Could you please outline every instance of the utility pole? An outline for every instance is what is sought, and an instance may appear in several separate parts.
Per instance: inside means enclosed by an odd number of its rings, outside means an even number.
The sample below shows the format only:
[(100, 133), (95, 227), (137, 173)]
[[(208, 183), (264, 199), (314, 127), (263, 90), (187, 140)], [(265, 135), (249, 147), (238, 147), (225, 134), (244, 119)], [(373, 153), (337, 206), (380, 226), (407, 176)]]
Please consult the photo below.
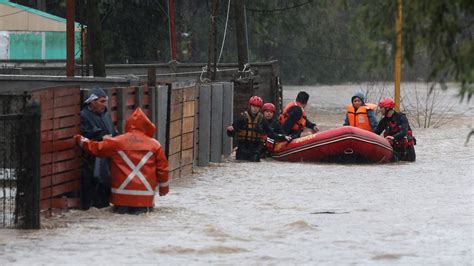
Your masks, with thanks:
[(396, 49), (394, 67), (394, 76), (395, 90), (394, 94), (395, 102), (395, 108), (397, 112), (400, 111), (400, 91), (401, 73), (402, 41), (402, 0), (397, 0), (396, 24)]
[(244, 66), (248, 59), (246, 31), (245, 25), (244, 0), (234, 0), (234, 13), (235, 17), (236, 35), (237, 44), (238, 60), (238, 66), (239, 70), (243, 70)]
[(90, 47), (90, 51), (91, 55), (90, 58), (92, 62), (93, 70), (94, 77), (106, 77), (105, 62), (104, 56), (103, 41), (101, 27), (101, 23), (99, 9), (99, 0), (87, 0), (87, 31), (89, 35)]
[(169, 0), (168, 3), (168, 8), (169, 24), (170, 38), (170, 42), (171, 58), (173, 62), (176, 62), (177, 58), (176, 57), (176, 32), (175, 28), (174, 11), (174, 0)]
[(75, 59), (74, 50), (75, 46), (74, 42), (75, 32), (75, 0), (67, 0), (66, 5), (66, 15), (67, 19), (66, 24), (66, 52), (67, 50), (66, 57), (66, 77), (75, 77)]
[[(207, 76), (210, 80), (214, 81), (216, 77), (217, 65), (217, 21), (219, 4), (219, 0), (213, 0), (212, 3), (212, 13), (210, 19), (210, 26), (208, 46), (208, 63)], [(213, 64), (213, 68), (211, 71), (211, 62)]]

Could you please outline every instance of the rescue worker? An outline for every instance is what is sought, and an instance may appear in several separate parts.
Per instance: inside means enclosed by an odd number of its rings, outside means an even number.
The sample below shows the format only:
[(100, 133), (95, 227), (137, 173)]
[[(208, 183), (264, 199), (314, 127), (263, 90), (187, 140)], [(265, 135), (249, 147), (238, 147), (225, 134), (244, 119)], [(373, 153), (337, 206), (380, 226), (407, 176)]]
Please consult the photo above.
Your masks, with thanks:
[(263, 156), (269, 155), (269, 154), (273, 149), (274, 143), (285, 140), (287, 141), (291, 141), (291, 136), (286, 136), (283, 132), (280, 125), (274, 116), (276, 109), (275, 105), (271, 103), (265, 103), (262, 108), (263, 116), (262, 125), (262, 129), (264, 134), (263, 138), (265, 141), (265, 147), (262, 153)]
[(163, 149), (158, 141), (152, 138), (156, 130), (155, 126), (147, 117), (140, 108), (137, 108), (127, 120), (125, 127), (125, 134), (112, 138), (108, 138), (102, 141), (93, 141), (80, 135), (75, 136), (76, 141), (85, 151), (90, 153), (95, 156), (110, 157), (112, 162), (111, 165), (112, 180), (111, 185), (111, 202), (114, 206), (114, 212), (121, 213), (138, 214), (147, 212), (152, 210), (154, 203), (155, 190), (157, 185), (159, 186), (159, 195), (164, 196), (169, 192), (168, 179), (168, 162), (165, 156)]
[[(110, 190), (110, 172), (109, 159), (105, 158), (95, 157), (89, 154), (84, 153), (82, 157), (83, 161), (81, 175), (81, 209), (86, 210), (92, 207), (101, 208), (109, 206)], [(90, 92), (88, 98), (84, 101), (85, 105), (80, 114), (80, 118), (81, 122), (80, 127), (81, 134), (87, 138), (92, 140), (99, 141), (116, 136), (118, 133), (113, 124), (110, 114), (107, 109), (107, 105), (108, 97), (102, 88), (98, 87), (94, 87)]]
[(400, 160), (414, 162), (416, 159), (414, 145), (416, 145), (416, 140), (413, 136), (408, 120), (405, 114), (400, 112), (395, 112), (395, 101), (391, 98), (384, 98), (378, 103), (383, 117), (379, 122), (377, 127), (374, 132), (379, 135), (384, 131), (384, 137), (391, 142), (394, 152), (394, 160), (396, 161)]
[(351, 104), (347, 105), (347, 112), (345, 120), (343, 126), (351, 126), (356, 127), (367, 130), (373, 132), (376, 128), (378, 123), (377, 122), (374, 111), (377, 105), (368, 103), (366, 105), (364, 94), (361, 92), (357, 92), (352, 96), (351, 100)]
[(305, 113), (304, 109), (309, 99), (309, 94), (303, 91), (300, 91), (297, 96), (295, 101), (293, 101), (287, 104), (279, 118), (279, 121), (282, 126), (282, 129), (285, 134), (295, 138), (301, 137), (316, 133), (319, 129), (316, 124), (308, 120)]
[(262, 140), (263, 131), (261, 125), (263, 118), (263, 116), (260, 110), (263, 104), (263, 100), (257, 96), (252, 96), (249, 100), (249, 109), (241, 114), (241, 115), (232, 125), (227, 128), (227, 134), (233, 137), (237, 137), (237, 143), (236, 160), (246, 160), (254, 162), (259, 162), (262, 148)]

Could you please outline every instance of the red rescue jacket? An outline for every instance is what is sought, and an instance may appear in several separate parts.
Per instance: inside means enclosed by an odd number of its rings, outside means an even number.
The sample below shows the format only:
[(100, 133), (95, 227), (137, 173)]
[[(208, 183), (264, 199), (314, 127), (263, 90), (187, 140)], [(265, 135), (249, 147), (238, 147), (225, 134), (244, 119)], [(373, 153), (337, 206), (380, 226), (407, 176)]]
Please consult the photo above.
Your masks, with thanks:
[(168, 187), (168, 163), (163, 150), (160, 144), (157, 140), (152, 138), (156, 130), (155, 126), (138, 107), (128, 119), (125, 126), (125, 134), (99, 142), (89, 140), (84, 142), (83, 148), (95, 156), (106, 157), (111, 157), (111, 203), (118, 206), (141, 207), (154, 207), (154, 200), (155, 190), (157, 186), (164, 187)]

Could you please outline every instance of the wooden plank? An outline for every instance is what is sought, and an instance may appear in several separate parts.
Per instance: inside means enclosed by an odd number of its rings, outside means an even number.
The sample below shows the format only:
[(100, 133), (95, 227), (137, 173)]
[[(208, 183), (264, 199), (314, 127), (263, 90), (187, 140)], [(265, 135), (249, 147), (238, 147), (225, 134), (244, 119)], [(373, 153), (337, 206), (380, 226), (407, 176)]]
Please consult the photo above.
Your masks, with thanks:
[(181, 119), (183, 116), (183, 104), (181, 103), (177, 104), (174, 104), (170, 106), (170, 122), (172, 122)]
[(126, 95), (125, 97), (126, 101), (124, 102), (126, 102), (126, 106), (129, 107), (136, 106), (136, 99), (135, 95)]
[(53, 142), (45, 142), (41, 143), (41, 154), (44, 154), (52, 152), (59, 151), (76, 147), (76, 144), (73, 138), (68, 139), (60, 140)]
[(150, 105), (150, 96), (148, 95), (143, 95), (142, 98), (142, 104), (143, 106)]
[(193, 161), (193, 149), (189, 149), (187, 150), (183, 150), (181, 153), (181, 158), (180, 165), (183, 166), (190, 164), (192, 165)]
[(60, 195), (80, 189), (80, 182), (79, 180), (76, 180), (69, 182), (54, 186), (51, 189), (51, 196), (54, 197)]
[(196, 87), (194, 86), (190, 87), (188, 87), (183, 89), (183, 101), (194, 101), (196, 97), (195, 90), (196, 92)]
[(170, 171), (169, 176), (170, 180), (174, 180), (175, 179), (180, 178), (180, 168), (178, 168), (172, 171)]
[(67, 182), (74, 180), (80, 180), (81, 174), (81, 169), (75, 169), (70, 171), (58, 174), (52, 175), (51, 178), (52, 178), (51, 183), (53, 185), (55, 185)]
[(107, 104), (107, 110), (110, 112), (113, 108), (112, 102), (113, 94), (114, 93), (113, 89), (105, 89), (105, 91), (107, 95), (108, 99)]
[(171, 155), (181, 151), (181, 136), (178, 136), (169, 140), (169, 155)]
[(46, 187), (48, 188), (41, 189), (40, 192), (40, 200), (46, 199), (51, 197), (52, 193), (52, 188), (50, 187)]
[(81, 152), (77, 149), (68, 149), (70, 150), (65, 150), (57, 152), (51, 153), (41, 154), (40, 160), (41, 164), (41, 165), (48, 164), (53, 162), (57, 162), (67, 160), (73, 159), (74, 158), (78, 158)]
[(110, 111), (111, 118), (113, 123), (116, 124), (117, 124), (118, 120), (118, 115), (117, 111), (112, 111), (111, 113)]
[(171, 91), (170, 104), (171, 105), (173, 105), (181, 103), (183, 99), (183, 90), (181, 88), (177, 88), (173, 87)]
[(47, 210), (51, 208), (51, 199), (44, 199), (46, 200), (41, 200), (40, 203), (40, 210), (42, 211)]
[(79, 159), (75, 159), (73, 160), (65, 161), (41, 166), (40, 169), (41, 177), (54, 174), (68, 171), (76, 169), (80, 169), (81, 163)]
[(54, 198), (50, 199), (50, 208), (61, 209), (75, 208), (80, 207), (80, 198), (70, 198), (62, 197), (60, 198)]
[(233, 83), (229, 82), (225, 82), (224, 85), (223, 105), (222, 120), (223, 125), (222, 128), (222, 154), (226, 157), (231, 155), (232, 151), (232, 137), (227, 137), (227, 133), (226, 131), (228, 126), (232, 125), (233, 119), (233, 94), (234, 92)]
[[(181, 135), (182, 129), (182, 120), (178, 120), (170, 123), (170, 127), (169, 138), (174, 138)], [(161, 144), (161, 141), (160, 142)]]
[(215, 83), (211, 85), (212, 96), (211, 99), (211, 121), (212, 125), (211, 129), (210, 160), (212, 162), (222, 162), (222, 132), (223, 122), (222, 118), (223, 102), (223, 83)]
[(189, 132), (191, 133), (186, 133), (182, 135), (182, 139), (181, 144), (182, 149), (184, 150), (188, 149), (193, 148), (194, 144), (194, 132)]
[(43, 120), (41, 123), (41, 131), (45, 131), (50, 130), (54, 128), (62, 128), (74, 126), (79, 126), (80, 124), (80, 116), (78, 115), (75, 115), (67, 117), (53, 119), (47, 120)]
[(61, 97), (71, 95), (75, 95), (80, 94), (80, 87), (79, 87), (73, 86), (75, 87), (70, 87), (54, 88), (50, 88), (48, 89), (53, 90), (55, 99), (57, 97)]
[(40, 188), (44, 188), (48, 187), (52, 185), (52, 177), (50, 176), (45, 176), (40, 178)]
[(192, 175), (193, 171), (193, 168), (192, 163), (191, 165), (187, 165), (180, 168), (180, 177), (186, 177)]
[(73, 115), (79, 115), (80, 113), (80, 105), (74, 105), (70, 106), (62, 107), (42, 111), (42, 115), (41, 120), (46, 120), (54, 118), (67, 117)]
[(78, 127), (72, 127), (63, 129), (58, 129), (47, 131), (45, 131), (41, 132), (41, 142), (46, 142), (54, 140), (58, 140), (67, 138), (71, 138), (76, 134), (80, 134), (80, 128)]
[(210, 146), (210, 137), (211, 123), (210, 125), (211, 117), (211, 86), (206, 84), (200, 86), (199, 101), (199, 119), (198, 152), (198, 166), (206, 166), (209, 164)]
[(169, 156), (168, 160), (169, 166), (169, 171), (172, 171), (180, 167), (181, 152), (180, 154), (179, 152)]
[(188, 102), (183, 102), (182, 115), (184, 117), (190, 117), (195, 115), (195, 111), (194, 106), (195, 108), (195, 102), (193, 101), (186, 101)]
[(62, 97), (55, 97), (54, 100), (54, 106), (55, 108), (68, 106), (75, 105), (80, 105), (81, 103), (80, 94), (78, 90), (78, 93), (73, 95), (70, 95)]
[(187, 118), (183, 118), (182, 125), (182, 133), (186, 133), (193, 132), (194, 130), (194, 117), (185, 117)]

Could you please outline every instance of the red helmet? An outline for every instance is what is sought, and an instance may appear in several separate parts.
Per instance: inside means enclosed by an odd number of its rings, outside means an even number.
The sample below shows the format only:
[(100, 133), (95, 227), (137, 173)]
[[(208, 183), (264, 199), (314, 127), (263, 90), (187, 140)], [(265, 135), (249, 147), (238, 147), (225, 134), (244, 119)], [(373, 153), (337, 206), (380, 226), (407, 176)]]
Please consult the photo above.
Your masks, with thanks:
[(252, 96), (249, 101), (249, 105), (257, 106), (258, 107), (262, 107), (263, 103), (263, 100), (258, 96)]
[(379, 103), (379, 107), (382, 108), (395, 108), (395, 101), (391, 98), (386, 98), (382, 99)]
[(263, 113), (265, 111), (270, 111), (275, 113), (276, 111), (275, 105), (271, 103), (265, 103), (262, 108)]

